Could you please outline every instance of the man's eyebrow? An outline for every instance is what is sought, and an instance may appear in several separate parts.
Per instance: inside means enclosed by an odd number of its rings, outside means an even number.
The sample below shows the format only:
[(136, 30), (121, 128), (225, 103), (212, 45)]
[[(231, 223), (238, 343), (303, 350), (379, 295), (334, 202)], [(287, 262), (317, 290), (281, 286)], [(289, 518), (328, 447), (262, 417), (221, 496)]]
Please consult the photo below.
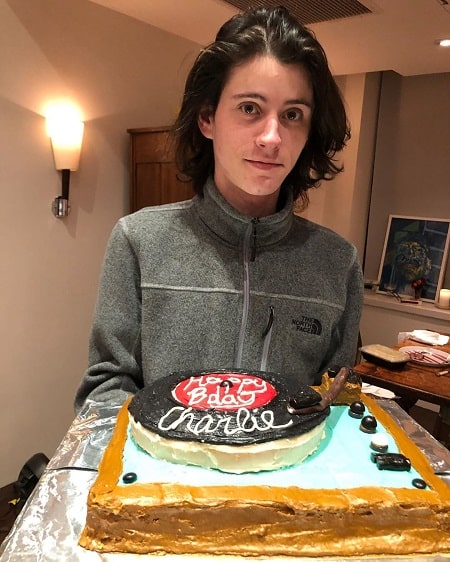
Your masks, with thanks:
[[(267, 102), (267, 98), (261, 94), (254, 92), (242, 92), (244, 93), (234, 94), (231, 98), (238, 99), (245, 99), (247, 98), (258, 99), (264, 102)], [(313, 103), (310, 101), (303, 98), (295, 98), (290, 100), (286, 100), (283, 105), (304, 105), (310, 108), (313, 108)]]

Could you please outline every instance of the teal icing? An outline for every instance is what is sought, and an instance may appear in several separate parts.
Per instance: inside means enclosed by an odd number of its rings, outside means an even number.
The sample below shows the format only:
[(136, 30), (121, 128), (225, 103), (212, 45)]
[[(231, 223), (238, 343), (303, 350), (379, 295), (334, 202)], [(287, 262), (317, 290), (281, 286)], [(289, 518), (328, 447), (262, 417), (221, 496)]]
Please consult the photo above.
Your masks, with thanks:
[[(139, 484), (153, 482), (176, 483), (193, 486), (244, 486), (249, 485), (285, 487), (293, 486), (308, 489), (346, 489), (364, 486), (396, 488), (413, 488), (412, 479), (421, 477), (413, 466), (409, 472), (402, 472), (379, 470), (371, 458), (372, 450), (370, 446), (373, 435), (359, 430), (360, 420), (350, 417), (346, 406), (333, 406), (326, 422), (325, 435), (316, 451), (301, 463), (281, 470), (236, 475), (194, 466), (187, 466), (153, 458), (134, 443), (129, 432), (124, 449), (123, 475), (132, 471), (137, 474)], [(377, 432), (386, 434), (389, 442), (388, 452), (400, 452), (393, 438), (379, 422)], [(118, 482), (122, 483), (122, 475)]]

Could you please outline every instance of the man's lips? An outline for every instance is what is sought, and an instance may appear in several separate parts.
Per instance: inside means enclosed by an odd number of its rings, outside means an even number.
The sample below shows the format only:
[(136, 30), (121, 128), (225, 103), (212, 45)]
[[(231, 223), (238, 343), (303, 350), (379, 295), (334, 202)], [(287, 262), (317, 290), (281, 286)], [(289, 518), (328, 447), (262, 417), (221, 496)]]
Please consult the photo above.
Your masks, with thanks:
[(245, 160), (252, 166), (262, 170), (269, 170), (277, 168), (282, 167), (282, 164), (275, 162), (269, 162), (257, 160), (247, 160), (249, 159)]

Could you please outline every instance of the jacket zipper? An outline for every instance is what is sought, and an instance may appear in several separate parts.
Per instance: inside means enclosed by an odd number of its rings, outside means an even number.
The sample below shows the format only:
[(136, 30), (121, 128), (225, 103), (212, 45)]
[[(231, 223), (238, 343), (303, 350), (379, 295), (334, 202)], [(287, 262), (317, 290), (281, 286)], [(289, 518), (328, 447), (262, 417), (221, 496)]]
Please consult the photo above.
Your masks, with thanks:
[(267, 367), (267, 363), (270, 344), (272, 332), (274, 316), (274, 308), (271, 304), (269, 307), (269, 317), (267, 325), (262, 334), (262, 338), (264, 339), (262, 356), (261, 360), (260, 371), (266, 371)]
[(251, 254), (250, 261), (254, 263), (256, 256), (256, 226), (259, 222), (259, 218), (255, 217), (256, 218), (253, 218), (251, 222), (252, 228), (252, 237)]
[[(256, 255), (256, 230), (259, 220), (257, 217), (252, 219), (244, 235), (243, 256), (243, 308), (235, 362), (235, 368), (240, 369), (242, 365), (242, 361), (245, 333), (248, 320), (250, 288), (249, 269), (249, 263), (255, 261)], [(263, 350), (260, 369), (265, 370), (267, 363), (268, 353), (272, 331), (273, 318), (274, 314), (273, 307), (269, 306), (269, 318), (267, 326), (262, 335), (264, 339)]]
[(245, 331), (248, 319), (249, 299), (249, 262), (251, 259), (253, 252), (250, 247), (253, 234), (253, 247), (255, 243), (255, 235), (254, 231), (256, 227), (253, 221), (258, 219), (252, 219), (252, 221), (249, 225), (244, 235), (243, 254), (243, 305), (240, 330), (239, 335), (235, 361), (235, 367), (240, 370), (242, 363), (243, 347), (244, 343)]

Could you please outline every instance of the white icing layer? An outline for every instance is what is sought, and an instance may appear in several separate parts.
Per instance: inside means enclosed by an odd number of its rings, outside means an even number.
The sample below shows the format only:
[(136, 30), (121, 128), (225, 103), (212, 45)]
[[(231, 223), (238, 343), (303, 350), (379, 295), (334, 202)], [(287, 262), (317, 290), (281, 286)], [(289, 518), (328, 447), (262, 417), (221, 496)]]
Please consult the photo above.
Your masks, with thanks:
[[(300, 436), (246, 446), (215, 445), (198, 441), (186, 441), (167, 439), (146, 429), (130, 415), (130, 431), (137, 444), (154, 457), (175, 463), (200, 466), (238, 474), (248, 472), (271, 471), (293, 465), (301, 462), (317, 448), (324, 433), (325, 420), (310, 431)], [(192, 434), (197, 435), (202, 433), (192, 428)], [(272, 429), (276, 426), (272, 423), (268, 425)], [(190, 413), (185, 408), (179, 408), (185, 412)]]

